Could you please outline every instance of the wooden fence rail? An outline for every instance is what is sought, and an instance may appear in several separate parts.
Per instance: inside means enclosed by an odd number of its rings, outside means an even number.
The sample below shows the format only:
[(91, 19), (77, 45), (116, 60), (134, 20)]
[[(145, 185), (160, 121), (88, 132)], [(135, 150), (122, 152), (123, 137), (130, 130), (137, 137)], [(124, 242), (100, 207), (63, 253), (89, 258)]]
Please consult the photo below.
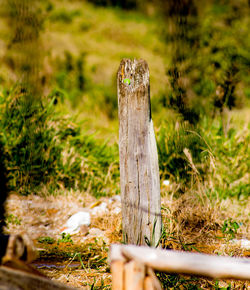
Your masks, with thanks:
[(250, 259), (246, 258), (239, 258), (215, 256), (211, 255), (196, 253), (157, 249), (143, 246), (125, 245), (119, 245), (113, 244), (110, 249), (110, 260), (112, 275), (112, 289), (117, 290), (138, 290), (161, 289), (160, 283), (154, 273), (154, 270), (171, 273), (193, 274), (212, 278), (235, 279), (241, 279), (250, 280)]

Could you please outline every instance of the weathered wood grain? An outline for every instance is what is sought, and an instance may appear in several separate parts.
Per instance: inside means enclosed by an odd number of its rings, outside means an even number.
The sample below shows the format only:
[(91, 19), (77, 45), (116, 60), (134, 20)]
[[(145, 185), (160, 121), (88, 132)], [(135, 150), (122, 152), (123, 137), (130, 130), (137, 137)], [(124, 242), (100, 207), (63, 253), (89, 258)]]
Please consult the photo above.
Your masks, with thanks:
[(150, 97), (149, 70), (146, 61), (142, 60), (137, 60), (123, 59), (118, 70), (117, 85), (118, 89), (119, 133), (120, 176), (121, 183), (122, 212), (124, 241), (127, 243), (141, 245), (145, 243), (146, 238), (154, 247), (160, 238), (161, 230), (161, 213), (160, 190), (159, 171), (157, 150), (152, 120), (151, 118)]
[[(116, 253), (119, 253), (119, 256), (123, 255), (124, 258), (130, 260), (134, 260), (145, 265), (146, 266), (159, 271), (171, 273), (180, 273), (197, 275), (221, 279), (243, 279), (250, 280), (250, 260), (247, 258), (240, 258), (226, 257), (196, 253), (167, 250), (155, 249), (147, 247), (140, 247), (132, 245), (120, 245), (118, 249), (116, 246)], [(112, 245), (111, 250), (112, 252)]]

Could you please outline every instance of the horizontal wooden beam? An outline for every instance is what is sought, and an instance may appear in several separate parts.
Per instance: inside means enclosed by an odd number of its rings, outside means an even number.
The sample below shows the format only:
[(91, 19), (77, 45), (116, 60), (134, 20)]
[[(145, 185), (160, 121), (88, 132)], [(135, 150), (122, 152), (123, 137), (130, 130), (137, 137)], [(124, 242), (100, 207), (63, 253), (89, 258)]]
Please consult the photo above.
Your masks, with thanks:
[(118, 259), (122, 256), (126, 260), (134, 260), (147, 266), (155, 270), (172, 273), (178, 273), (198, 275), (214, 278), (221, 278), (225, 279), (229, 278), (234, 279), (243, 279), (250, 280), (250, 259), (246, 258), (236, 258), (232, 257), (218, 256), (196, 253), (185, 252), (169, 250), (156, 249), (142, 246), (140, 247), (132, 245), (112, 245), (110, 258), (111, 262)]

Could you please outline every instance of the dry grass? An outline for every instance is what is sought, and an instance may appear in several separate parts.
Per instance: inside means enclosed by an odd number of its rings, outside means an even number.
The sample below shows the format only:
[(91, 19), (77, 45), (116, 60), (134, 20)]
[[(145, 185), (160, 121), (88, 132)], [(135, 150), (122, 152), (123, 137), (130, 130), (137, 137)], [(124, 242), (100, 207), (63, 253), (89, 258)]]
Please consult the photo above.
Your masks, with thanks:
[[(241, 225), (237, 232), (235, 239), (239, 240), (240, 238), (250, 239), (249, 228), (249, 218), (250, 214), (249, 199), (244, 202), (233, 199), (229, 199), (211, 203), (207, 198), (207, 202), (202, 202), (200, 196), (192, 191), (187, 192), (177, 199), (173, 199), (173, 195), (167, 194), (162, 198), (162, 212), (163, 222), (166, 234), (162, 240), (162, 244), (164, 248), (176, 250), (197, 251), (202, 253), (226, 256), (243, 257), (250, 257), (250, 248), (244, 248), (238, 243), (234, 243), (230, 240), (230, 236), (222, 233), (222, 227), (226, 219), (230, 218), (234, 221), (236, 221)], [(199, 289), (227, 289), (228, 285), (232, 285), (230, 289), (250, 289), (250, 284), (248, 281), (230, 280), (223, 280), (217, 281), (217, 287), (215, 280), (204, 278), (197, 278), (185, 275), (179, 275), (179, 281), (191, 281), (189, 282), (183, 282), (183, 285), (191, 284), (200, 287)], [(163, 276), (163, 279), (168, 279), (168, 276)]]
[[(26, 197), (11, 193), (6, 205), (8, 214), (12, 214), (20, 220), (20, 224), (9, 223), (6, 232), (17, 233), (26, 232), (32, 239), (40, 250), (40, 258), (34, 263), (38, 267), (45, 266), (39, 269), (50, 278), (80, 288), (89, 289), (93, 284), (98, 287), (111, 285), (111, 275), (107, 260), (109, 244), (122, 241), (121, 222), (121, 214), (113, 214), (111, 210), (119, 204), (109, 202), (109, 198), (103, 198), (98, 201), (90, 195), (77, 192), (69, 192), (52, 196), (41, 196), (31, 195)], [(235, 200), (228, 200), (212, 203), (204, 197), (202, 202), (200, 196), (191, 191), (176, 199), (167, 192), (162, 199), (162, 209), (163, 222), (166, 234), (162, 242), (163, 247), (178, 250), (200, 251), (204, 253), (224, 255), (250, 257), (250, 252), (236, 244), (231, 243), (228, 238), (221, 231), (224, 220), (230, 217), (238, 222), (243, 222), (235, 238), (249, 238), (249, 202), (242, 202)], [(60, 230), (69, 216), (84, 208), (91, 211), (91, 207), (98, 204), (101, 200), (107, 202), (109, 211), (103, 214), (93, 216), (89, 232), (95, 229), (99, 229), (88, 235), (80, 233), (72, 236), (73, 244), (69, 243), (57, 244), (59, 237)], [(229, 281), (220, 281), (219, 286), (231, 284), (234, 289), (247, 289), (249, 282), (235, 281)], [(214, 280), (200, 278), (194, 283), (203, 289), (213, 289)], [(39, 237), (50, 237), (56, 240), (54, 244), (45, 244), (37, 242)], [(76, 254), (80, 252), (82, 262)], [(181, 276), (187, 280), (191, 277)]]
[[(171, 199), (170, 196), (165, 196), (162, 201), (163, 211), (163, 222), (168, 234), (175, 237), (184, 244), (192, 244), (190, 243), (208, 245), (215, 244), (217, 248), (220, 244), (224, 246), (227, 239), (227, 237), (223, 235), (221, 229), (225, 220), (231, 218), (241, 224), (236, 237), (238, 239), (243, 238), (250, 239), (249, 230), (249, 215), (250, 211), (249, 206), (249, 202), (242, 202), (230, 199), (225, 200), (220, 203), (211, 204), (210, 202), (203, 204), (197, 196), (194, 196), (193, 192), (188, 192), (177, 199)], [(210, 250), (209, 253), (213, 253)]]

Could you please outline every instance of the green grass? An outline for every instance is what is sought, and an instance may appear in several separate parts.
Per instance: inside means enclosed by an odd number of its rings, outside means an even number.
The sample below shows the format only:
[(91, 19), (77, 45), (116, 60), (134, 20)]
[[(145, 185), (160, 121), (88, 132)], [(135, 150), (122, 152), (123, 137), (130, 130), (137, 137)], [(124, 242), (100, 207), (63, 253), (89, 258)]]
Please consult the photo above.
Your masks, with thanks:
[(110, 146), (107, 144), (95, 139), (94, 135), (88, 134), (81, 131), (80, 126), (74, 123), (72, 119), (65, 118), (60, 114), (55, 112), (55, 98), (49, 101), (39, 102), (27, 102), (26, 95), (20, 94), (17, 89), (9, 94), (3, 94), (1, 99), (2, 107), (0, 118), (1, 136), (4, 144), (5, 152), (5, 160), (8, 171), (9, 188), (23, 194), (28, 194), (32, 192), (38, 192), (41, 186), (46, 185), (50, 193), (60, 188), (77, 189), (90, 192), (97, 197), (104, 195), (118, 194), (118, 186), (117, 182), (119, 177), (118, 166), (118, 149), (116, 145)]

